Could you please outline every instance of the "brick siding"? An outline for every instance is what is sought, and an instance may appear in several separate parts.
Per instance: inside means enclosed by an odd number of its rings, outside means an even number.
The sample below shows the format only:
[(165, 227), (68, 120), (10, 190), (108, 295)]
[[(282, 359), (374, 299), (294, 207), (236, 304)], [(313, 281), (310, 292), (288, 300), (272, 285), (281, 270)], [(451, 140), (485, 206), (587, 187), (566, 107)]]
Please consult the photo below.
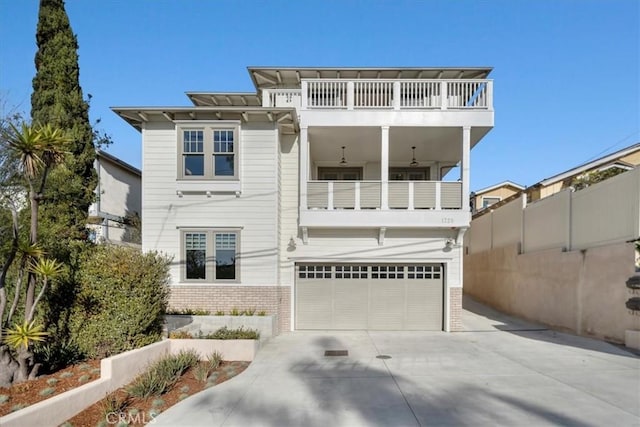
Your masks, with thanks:
[(291, 304), (291, 288), (287, 286), (239, 286), (177, 285), (171, 287), (169, 306), (172, 310), (189, 309), (209, 310), (213, 315), (217, 311), (224, 311), (228, 314), (233, 308), (241, 310), (249, 309), (264, 310), (269, 315), (276, 315), (278, 320), (278, 333), (290, 330)]
[(449, 289), (450, 307), (450, 332), (463, 331), (462, 318), (462, 301), (463, 289), (460, 287), (454, 287)]

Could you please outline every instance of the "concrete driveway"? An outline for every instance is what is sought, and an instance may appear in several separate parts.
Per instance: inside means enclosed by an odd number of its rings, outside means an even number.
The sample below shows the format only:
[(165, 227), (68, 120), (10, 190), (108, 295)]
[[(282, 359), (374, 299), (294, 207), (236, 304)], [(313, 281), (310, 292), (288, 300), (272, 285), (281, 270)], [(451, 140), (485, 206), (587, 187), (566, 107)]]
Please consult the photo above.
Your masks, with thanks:
[[(599, 426), (605, 425), (640, 426), (640, 358), (606, 343), (547, 330), (539, 326), (505, 316), (470, 300), (465, 300), (464, 324), (468, 331), (450, 334), (438, 332), (299, 332), (283, 334), (269, 341), (260, 351), (256, 359), (245, 372), (231, 380), (191, 397), (163, 413), (154, 421), (153, 426), (405, 426), (481, 425), (527, 426), (554, 425)], [(348, 357), (324, 357), (325, 350), (348, 350)], [(380, 354), (391, 358), (379, 359)]]

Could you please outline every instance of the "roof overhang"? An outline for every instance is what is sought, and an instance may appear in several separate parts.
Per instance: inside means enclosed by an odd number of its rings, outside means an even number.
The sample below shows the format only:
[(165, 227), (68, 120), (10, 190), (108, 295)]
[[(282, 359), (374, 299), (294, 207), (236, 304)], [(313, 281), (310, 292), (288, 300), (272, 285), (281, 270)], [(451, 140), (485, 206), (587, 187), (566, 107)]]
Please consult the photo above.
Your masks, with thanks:
[(254, 92), (186, 92), (186, 94), (195, 106), (205, 106), (220, 107), (237, 106), (241, 107), (256, 106), (262, 106), (262, 99)]
[(536, 184), (536, 186), (547, 186), (593, 169), (605, 167), (610, 163), (620, 162), (620, 159), (635, 152), (640, 151), (640, 143), (637, 143), (628, 147), (579, 166), (564, 172), (543, 180)]
[(255, 106), (200, 107), (110, 107), (113, 111), (135, 128), (140, 131), (144, 122), (157, 121), (173, 122), (177, 121), (200, 120), (237, 120), (244, 123), (253, 122), (271, 122), (277, 124), (284, 133), (295, 133), (300, 129), (295, 108), (281, 107), (268, 108)]
[(503, 187), (511, 187), (519, 191), (525, 190), (526, 187), (522, 185), (515, 183), (511, 181), (503, 181), (503, 182), (478, 190), (474, 192), (477, 196), (478, 195)]
[(348, 79), (484, 79), (492, 72), (492, 67), (387, 67), (383, 68), (355, 67), (266, 67), (250, 66), (248, 71), (254, 84), (257, 89), (282, 87), (291, 88), (298, 88), (302, 79), (314, 79), (318, 78), (337, 79), (343, 78)]
[(99, 160), (102, 159), (106, 160), (138, 176), (141, 176), (141, 170), (118, 158), (100, 149), (96, 149), (96, 156)]

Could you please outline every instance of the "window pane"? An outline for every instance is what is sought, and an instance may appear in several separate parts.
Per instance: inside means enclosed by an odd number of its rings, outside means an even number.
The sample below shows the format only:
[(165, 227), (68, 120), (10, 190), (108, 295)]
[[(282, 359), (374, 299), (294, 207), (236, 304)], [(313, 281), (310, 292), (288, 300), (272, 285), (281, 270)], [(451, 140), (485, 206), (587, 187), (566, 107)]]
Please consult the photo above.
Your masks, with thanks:
[(206, 275), (206, 233), (185, 233), (186, 274), (186, 279), (205, 279)]
[(184, 155), (184, 176), (204, 176), (204, 155)]
[(234, 280), (236, 277), (236, 233), (219, 233), (215, 235), (215, 244), (216, 252), (215, 256), (216, 266), (216, 280)]
[(233, 134), (233, 130), (214, 130), (214, 153), (234, 153)]
[(203, 152), (203, 131), (197, 130), (189, 130), (183, 132), (183, 148), (184, 152), (189, 153), (199, 153)]
[(215, 176), (234, 176), (234, 155), (215, 155)]

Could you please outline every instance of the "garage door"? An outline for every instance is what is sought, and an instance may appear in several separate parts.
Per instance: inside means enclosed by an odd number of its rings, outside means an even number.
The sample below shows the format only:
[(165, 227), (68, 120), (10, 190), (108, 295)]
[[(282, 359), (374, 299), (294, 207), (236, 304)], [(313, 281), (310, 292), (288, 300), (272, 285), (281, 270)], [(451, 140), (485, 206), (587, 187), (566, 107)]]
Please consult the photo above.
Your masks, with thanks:
[(443, 304), (443, 275), (442, 266), (438, 264), (378, 264), (374, 265), (354, 264), (298, 264), (296, 271), (296, 329), (426, 330), (442, 330)]

